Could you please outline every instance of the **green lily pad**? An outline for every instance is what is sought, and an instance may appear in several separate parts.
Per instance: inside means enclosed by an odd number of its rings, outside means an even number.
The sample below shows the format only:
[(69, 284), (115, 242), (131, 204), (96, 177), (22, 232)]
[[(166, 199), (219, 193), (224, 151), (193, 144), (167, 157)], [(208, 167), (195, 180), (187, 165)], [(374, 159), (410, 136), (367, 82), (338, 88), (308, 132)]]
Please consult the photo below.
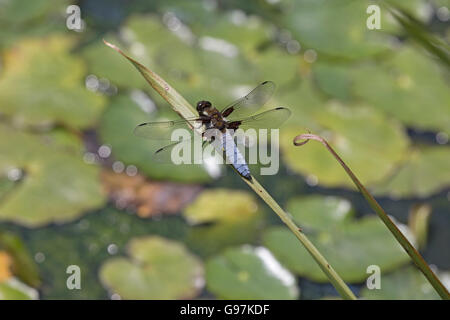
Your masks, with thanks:
[(47, 0), (38, 0), (34, 1), (20, 0), (5, 0), (0, 2), (0, 46), (7, 46), (17, 41), (20, 37), (29, 36), (41, 36), (56, 31), (67, 31), (65, 23), (65, 16), (60, 13), (65, 11), (69, 4), (67, 0), (58, 1), (57, 3), (53, 3)]
[[(375, 264), (379, 266), (383, 272), (395, 269), (409, 260), (408, 256), (378, 217), (374, 216), (367, 216), (360, 219), (350, 219), (350, 210), (346, 201), (333, 198), (313, 196), (300, 198), (291, 201), (288, 206), (290, 212), (296, 222), (308, 236), (313, 243), (335, 269), (338, 274), (347, 282), (356, 283), (364, 281), (367, 277), (366, 269), (370, 265)], [(327, 278), (304, 247), (299, 244), (298, 240), (290, 231), (283, 227), (271, 227), (263, 234), (263, 243), (288, 269), (297, 274), (319, 282), (326, 282)], [(314, 220), (311, 218), (317, 215), (323, 215)]]
[[(118, 96), (111, 103), (102, 118), (99, 130), (103, 142), (111, 146), (113, 155), (117, 159), (127, 164), (136, 165), (140, 172), (150, 177), (157, 179), (168, 179), (187, 182), (198, 181), (204, 182), (211, 180), (204, 168), (199, 165), (177, 165), (169, 163), (160, 163), (154, 160), (153, 155), (156, 150), (170, 143), (170, 141), (152, 140), (139, 137), (133, 134), (133, 130), (138, 124), (149, 121), (163, 121), (165, 118), (157, 117), (154, 113), (149, 114), (140, 109), (138, 105), (127, 96)], [(176, 119), (180, 117), (174, 112), (170, 112), (170, 119)]]
[(431, 147), (419, 149), (415, 149), (411, 151), (406, 161), (394, 172), (392, 176), (373, 188), (374, 193), (378, 195), (389, 195), (396, 198), (415, 197), (427, 197), (441, 190), (450, 185), (450, 148), (442, 146), (443, 147)]
[(349, 222), (353, 219), (354, 212), (349, 201), (341, 198), (329, 196), (325, 197), (320, 195), (312, 195), (310, 196), (300, 197), (290, 200), (287, 206), (287, 210), (292, 216), (295, 222), (305, 228), (310, 228), (314, 230), (329, 230), (338, 225)]
[(23, 125), (48, 126), (57, 123), (62, 123), (75, 128), (85, 128), (94, 124), (101, 112), (104, 104), (103, 97), (87, 90), (84, 86), (85, 67), (83, 61), (69, 54), (73, 44), (73, 40), (66, 36), (52, 36), (47, 38), (37, 39), (30, 39), (21, 41), (13, 48), (5, 53), (4, 70), (0, 79), (0, 112), (12, 117), (13, 121)]
[(183, 215), (193, 227), (189, 229), (186, 241), (191, 248), (202, 255), (209, 255), (217, 252), (227, 247), (241, 244), (254, 242), (258, 234), (264, 223), (263, 215), (254, 197), (246, 191), (239, 191), (224, 189), (215, 189), (205, 191), (199, 195), (197, 199), (185, 208)]
[[(291, 117), (287, 121), (280, 129), (280, 133), (295, 126), (300, 129), (300, 132), (305, 132), (308, 130), (316, 131), (322, 129), (320, 125), (317, 121), (317, 116), (327, 111), (327, 107), (326, 102), (322, 98), (319, 91), (316, 88), (313, 83), (312, 78), (306, 76), (301, 79), (301, 82), (296, 82), (294, 86), (288, 90), (284, 90), (280, 88), (280, 91), (276, 93), (276, 98), (279, 105), (287, 107), (291, 109), (292, 113)], [(291, 142), (294, 137), (292, 135)]]
[(440, 298), (423, 274), (416, 268), (410, 265), (408, 268), (401, 269), (389, 274), (384, 274), (382, 270), (380, 279), (381, 288), (369, 290), (368, 288), (363, 288), (361, 292), (361, 298), (367, 299), (386, 300), (439, 300)]
[(35, 287), (39, 286), (41, 282), (38, 269), (36, 264), (32, 258), (29, 252), (20, 238), (16, 235), (10, 232), (0, 232), (0, 250), (5, 250), (12, 259), (12, 271), (20, 280), (24, 282), (28, 285)]
[[(272, 47), (263, 51), (257, 55), (255, 54), (250, 60), (255, 64), (256, 74), (258, 79), (269, 79), (277, 84), (278, 88), (281, 88), (284, 84), (289, 85), (289, 81), (293, 80), (298, 76), (300, 69), (298, 56), (292, 55), (278, 48), (272, 48)], [(280, 96), (278, 90), (274, 95)]]
[[(0, 220), (13, 222), (30, 227), (41, 226), (53, 222), (60, 223), (69, 221), (81, 216), (84, 212), (101, 206), (105, 200), (98, 177), (99, 173), (99, 168), (93, 165), (89, 165), (83, 162), (80, 149), (76, 152), (65, 150), (65, 148), (51, 139), (51, 135), (36, 135), (24, 133), (3, 125), (0, 128), (0, 148), (9, 152), (0, 154), (0, 176), (6, 178), (14, 182), (0, 200)], [(69, 149), (74, 148), (72, 143)]]
[(38, 299), (38, 292), (34, 289), (22, 283), (18, 280), (13, 277), (5, 281), (0, 282), (0, 300), (34, 300)]
[(100, 278), (103, 284), (113, 292), (119, 294), (122, 299), (189, 299), (195, 297), (203, 286), (203, 267), (201, 263), (196, 257), (189, 253), (181, 243), (156, 236), (145, 237), (132, 239), (129, 243), (128, 250), (129, 258), (121, 257), (110, 259), (103, 264), (100, 270)]
[[(289, 29), (304, 48), (311, 48), (319, 52), (319, 60), (321, 53), (344, 59), (358, 59), (376, 55), (391, 49), (388, 32), (400, 33), (401, 28), (394, 23), (386, 10), (381, 9), (381, 30), (369, 30), (366, 26), (366, 22), (369, 16), (366, 12), (367, 8), (375, 3), (368, 0), (341, 0), (330, 2), (326, 0), (300, 0), (291, 2), (285, 9), (285, 18), (282, 22), (284, 26)], [(394, 3), (413, 14), (419, 12), (422, 2), (418, 0), (412, 1), (390, 0), (386, 2)]]
[[(378, 182), (387, 176), (403, 159), (408, 146), (408, 140), (401, 126), (396, 121), (390, 121), (379, 112), (372, 109), (360, 107), (345, 108), (337, 105), (333, 105), (326, 111), (316, 112), (314, 116), (323, 129), (312, 132), (323, 136), (358, 177), (366, 186)], [(338, 162), (321, 143), (312, 141), (301, 147), (294, 146), (292, 141), (294, 137), (305, 132), (305, 128), (301, 126), (290, 126), (281, 132), (280, 139), (280, 147), (283, 152), (285, 161), (291, 169), (310, 178), (313, 183), (328, 187), (348, 187), (355, 188), (352, 182)]]
[(450, 92), (446, 81), (439, 66), (430, 59), (410, 48), (405, 47), (388, 60), (380, 64), (372, 64), (363, 66), (354, 70), (352, 76), (352, 89), (355, 96), (366, 101), (383, 112), (398, 119), (409, 126), (430, 130), (440, 130), (450, 133)]
[(232, 248), (228, 249), (221, 254), (208, 260), (206, 267), (206, 274), (207, 288), (221, 299), (296, 299), (300, 293), (295, 278), (290, 272), (283, 268), (267, 249), (263, 247), (256, 247), (244, 246), (239, 248)]
[[(83, 50), (81, 54), (86, 59), (88, 72), (100, 78), (106, 78), (113, 84), (120, 87), (145, 89), (149, 86), (144, 79), (132, 66), (128, 61), (106, 46), (100, 41), (91, 44), (85, 48)], [(110, 43), (118, 43), (117, 39), (113, 38)]]
[(317, 1), (305, 0), (299, 1), (292, 1), (292, 6), (287, 10), (284, 24), (294, 35), (303, 47), (311, 48), (330, 55), (354, 59), (377, 54), (387, 49), (388, 47), (381, 37), (379, 32), (373, 31), (366, 28), (366, 20), (368, 16), (365, 12), (369, 4), (369, 1), (361, 1), (345, 0), (331, 2), (324, 0)]
[(199, 46), (195, 47), (172, 32), (155, 16), (151, 15), (145, 16), (134, 16), (128, 20), (123, 30), (132, 42), (129, 50), (131, 55), (137, 59), (143, 64), (148, 66), (179, 91), (189, 101), (193, 104), (200, 100), (208, 99), (218, 106), (225, 106), (237, 98), (233, 95), (235, 87), (241, 85), (255, 84), (255, 72), (250, 63), (239, 54), (235, 57), (228, 56), (220, 51), (206, 50)]
[(258, 205), (253, 196), (249, 193), (245, 191), (241, 191), (224, 189), (213, 189), (204, 191), (195, 201), (185, 208), (183, 216), (192, 224), (199, 224), (208, 222), (237, 221), (248, 216), (256, 215), (258, 212)]
[(329, 96), (345, 101), (349, 100), (351, 96), (351, 82), (349, 69), (351, 66), (346, 65), (336, 64), (325, 62), (321, 62), (314, 64), (313, 69), (314, 73), (314, 77), (319, 88), (325, 92)]
[(207, 28), (205, 25), (199, 25), (194, 23), (193, 27), (197, 32), (198, 36), (209, 37), (225, 40), (237, 47), (249, 58), (258, 55), (258, 47), (270, 40), (269, 34), (270, 30), (270, 26), (266, 24), (259, 18), (255, 16), (248, 18), (244, 18), (242, 22), (236, 23), (233, 22), (232, 13), (227, 16), (223, 15), (218, 16)]

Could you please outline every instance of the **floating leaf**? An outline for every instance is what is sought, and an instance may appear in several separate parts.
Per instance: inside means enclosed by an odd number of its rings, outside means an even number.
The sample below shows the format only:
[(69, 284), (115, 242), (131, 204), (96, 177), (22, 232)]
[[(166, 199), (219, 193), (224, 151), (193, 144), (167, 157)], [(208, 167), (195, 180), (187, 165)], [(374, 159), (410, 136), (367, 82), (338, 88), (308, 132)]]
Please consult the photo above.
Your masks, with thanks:
[(37, 0), (33, 1), (21, 0), (5, 0), (0, 2), (0, 46), (7, 46), (17, 41), (20, 37), (29, 36), (41, 36), (56, 30), (63, 31), (67, 31), (64, 19), (65, 17), (60, 13), (65, 11), (69, 4), (67, 0), (58, 1), (57, 3), (53, 3), (47, 0)]
[[(330, 2), (326, 0), (300, 0), (291, 2), (285, 9), (285, 18), (282, 22), (285, 27), (289, 29), (304, 48), (310, 48), (319, 51), (319, 60), (321, 53), (325, 53), (327, 57), (331, 56), (343, 59), (358, 59), (376, 55), (388, 51), (391, 47), (389, 41), (390, 37), (387, 33), (400, 32), (399, 26), (392, 23), (392, 19), (386, 11), (381, 10), (381, 30), (370, 30), (367, 26), (367, 20), (370, 15), (366, 13), (367, 8), (375, 3), (368, 0), (341, 0)], [(419, 0), (404, 1), (400, 0), (387, 0), (387, 2), (395, 3), (412, 14), (419, 13), (423, 2)]]
[(38, 292), (34, 289), (29, 287), (18, 280), (14, 278), (11, 278), (6, 281), (0, 282), (0, 300), (32, 300), (38, 299)]
[(318, 86), (322, 90), (327, 94), (335, 98), (345, 101), (349, 100), (351, 96), (351, 78), (349, 70), (351, 66), (333, 63), (319, 61), (321, 62), (314, 64), (313, 69), (314, 73), (314, 77)]
[(408, 268), (401, 269), (389, 274), (385, 274), (381, 269), (381, 288), (369, 290), (368, 288), (363, 288), (361, 292), (361, 297), (366, 299), (387, 300), (425, 300), (432, 299), (434, 300), (439, 299), (439, 295), (435, 291), (431, 285), (427, 281), (423, 274), (414, 267), (406, 267)]
[[(164, 26), (158, 18), (152, 15), (131, 17), (127, 22), (124, 32), (132, 41), (130, 48), (131, 53), (144, 65), (152, 66), (152, 70), (159, 75), (179, 91), (192, 104), (205, 99), (220, 107), (229, 104), (235, 99), (241, 97), (236, 96), (236, 92), (240, 85), (253, 85), (262, 79), (256, 79), (256, 73), (251, 63), (239, 54), (231, 56), (223, 53), (224, 50), (220, 50), (220, 39), (217, 45), (217, 39), (207, 39), (199, 40), (203, 45), (194, 47), (189, 39), (184, 39)], [(238, 94), (249, 93), (244, 91)], [(158, 42), (158, 46), (153, 45)]]
[[(155, 151), (171, 142), (146, 139), (137, 136), (133, 134), (133, 130), (138, 124), (149, 121), (163, 121), (163, 118), (157, 118), (155, 114), (149, 114), (142, 111), (134, 101), (125, 96), (117, 96), (112, 102), (101, 119), (100, 134), (103, 142), (111, 146), (114, 157), (124, 163), (137, 166), (140, 172), (150, 177), (157, 179), (167, 179), (186, 182), (202, 182), (210, 180), (209, 176), (202, 166), (198, 165), (177, 165), (169, 163), (160, 163), (156, 161), (153, 156)], [(178, 117), (174, 112), (171, 119), (177, 119)]]
[[(15, 276), (28, 285), (35, 287), (39, 286), (41, 282), (39, 276), (39, 272), (36, 264), (21, 239), (15, 234), (8, 232), (0, 232), (0, 252), (3, 252), (3, 262), (7, 261), (8, 270), (14, 274)], [(5, 264), (3, 264), (4, 268)]]
[[(398, 123), (388, 120), (380, 113), (368, 108), (346, 108), (336, 105), (325, 111), (315, 114), (316, 121), (323, 127), (322, 131), (336, 150), (346, 162), (358, 175), (365, 185), (370, 185), (383, 179), (396, 167), (404, 157), (408, 144), (407, 137)], [(280, 145), (284, 155), (284, 159), (293, 170), (312, 178), (313, 183), (329, 187), (354, 187), (344, 170), (336, 163), (334, 158), (319, 144), (308, 144), (301, 148), (294, 147), (291, 140), (301, 132), (305, 132), (305, 128), (290, 126), (281, 132)]]
[(81, 54), (86, 59), (88, 72), (100, 78), (106, 78), (113, 84), (120, 87), (145, 89), (147, 85), (145, 81), (139, 73), (135, 72), (130, 72), (130, 64), (115, 52), (111, 50), (101, 42), (96, 42), (83, 49)]
[(182, 244), (156, 236), (131, 239), (128, 249), (129, 257), (113, 258), (104, 263), (100, 270), (100, 279), (105, 286), (125, 299), (187, 299), (195, 297), (203, 285), (203, 268), (201, 263), (196, 257), (189, 253)]
[(207, 263), (206, 268), (207, 288), (221, 299), (296, 299), (300, 293), (294, 277), (290, 272), (283, 268), (280, 264), (266, 248), (262, 247), (258, 247), (242, 246), (244, 247), (227, 249), (222, 254), (210, 259)]
[(323, 230), (325, 231), (333, 228), (340, 224), (350, 221), (353, 217), (354, 212), (349, 201), (341, 198), (329, 196), (325, 197), (318, 195), (308, 196), (295, 198), (289, 201), (287, 208), (288, 211), (292, 216), (295, 222), (302, 227), (311, 228), (315, 230)]
[(83, 86), (85, 71), (85, 67), (83, 61), (69, 54), (69, 50), (73, 47), (73, 40), (66, 36), (52, 36), (47, 38), (23, 40), (10, 50), (5, 52), (4, 71), (0, 80), (0, 112), (11, 116), (15, 122), (26, 125), (45, 126), (61, 123), (76, 128), (83, 128), (93, 125), (100, 114), (105, 100), (100, 96), (89, 91)]
[(301, 43), (303, 47), (311, 48), (330, 55), (354, 59), (377, 54), (387, 49), (388, 47), (381, 37), (379, 32), (369, 30), (366, 26), (366, 20), (368, 16), (365, 12), (370, 3), (368, 1), (352, 0), (330, 2), (325, 0), (314, 1), (306, 0), (292, 1), (292, 7), (287, 8), (284, 24), (288, 29), (292, 31), (296, 39)]
[[(369, 216), (358, 219), (350, 219), (350, 209), (347, 203), (342, 199), (313, 196), (300, 198), (290, 201), (289, 210), (298, 224), (302, 227), (304, 218), (306, 227), (304, 232), (308, 234), (311, 240), (330, 262), (345, 281), (355, 283), (360, 282), (367, 278), (366, 268), (372, 264), (378, 265), (384, 272), (394, 269), (408, 261), (408, 256), (378, 218), (374, 216)], [(271, 250), (278, 259), (293, 272), (319, 282), (323, 282), (327, 280), (321, 269), (315, 263), (306, 250), (296, 246), (296, 239), (289, 232), (279, 227), (272, 227), (264, 233), (263, 240), (264, 245)], [(316, 227), (323, 221), (329, 228)], [(316, 221), (311, 218), (316, 215), (322, 215), (322, 217), (316, 217)]]
[(413, 197), (427, 197), (441, 190), (450, 185), (450, 148), (444, 147), (431, 147), (412, 150), (407, 159), (392, 175), (392, 176), (373, 188), (375, 194), (382, 195), (389, 195), (396, 198)]
[(232, 13), (227, 16), (223, 15), (218, 16), (213, 22), (212, 24), (207, 27), (203, 25), (199, 25), (194, 22), (194, 30), (196, 30), (199, 36), (210, 37), (217, 39), (223, 39), (237, 47), (246, 56), (250, 58), (259, 54), (258, 48), (270, 40), (269, 34), (270, 30), (270, 26), (266, 24), (258, 16), (248, 17), (243, 16), (241, 21), (238, 24), (233, 22)]
[(441, 70), (434, 62), (415, 50), (405, 47), (389, 59), (380, 64), (370, 64), (354, 69), (352, 76), (352, 89), (357, 98), (363, 99), (380, 110), (398, 119), (407, 125), (430, 130), (440, 130), (450, 133), (450, 92)]
[(24, 133), (3, 125), (0, 128), (0, 149), (9, 151), (0, 155), (0, 176), (10, 176), (14, 183), (5, 195), (1, 198), (0, 207), (0, 219), (31, 227), (41, 226), (53, 222), (61, 223), (72, 220), (80, 216), (86, 211), (101, 206), (105, 200), (98, 177), (99, 173), (97, 166), (85, 164), (81, 156), (81, 149), (76, 153), (65, 150), (61, 145), (53, 142), (49, 135), (35, 135)]
[(252, 195), (247, 192), (223, 189), (215, 189), (202, 192), (195, 201), (186, 207), (183, 214), (186, 219), (194, 226), (190, 229), (186, 240), (191, 247), (204, 255), (208, 255), (217, 252), (226, 247), (250, 242), (254, 241), (264, 221), (257, 203)]

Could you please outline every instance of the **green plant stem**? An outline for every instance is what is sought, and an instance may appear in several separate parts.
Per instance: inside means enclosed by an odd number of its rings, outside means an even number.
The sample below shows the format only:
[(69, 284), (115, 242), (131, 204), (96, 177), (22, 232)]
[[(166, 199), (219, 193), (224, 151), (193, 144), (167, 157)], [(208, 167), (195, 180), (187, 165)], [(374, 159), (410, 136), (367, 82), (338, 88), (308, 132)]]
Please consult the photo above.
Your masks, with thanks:
[[(253, 176), (252, 181), (242, 178), (261, 198), (281, 219), (295, 235), (304, 246), (327, 276), (340, 295), (345, 299), (356, 299), (354, 294), (317, 249), (301, 231), (295, 224), (289, 216), (259, 183)], [(147, 81), (173, 108), (182, 118), (191, 118), (196, 116), (195, 109), (174, 89), (170, 86), (159, 76), (141, 64), (124, 53), (116, 46), (104, 40), (105, 44), (115, 50), (126, 58), (134, 65)]]
[[(311, 139), (321, 142), (336, 159), (341, 165), (372, 208), (377, 214), (411, 258), (440, 296), (443, 299), (448, 300), (450, 299), (450, 295), (448, 291), (431, 269), (420, 254), (408, 240), (389, 217), (378, 203), (361, 183), (351, 170), (328, 143), (326, 140), (319, 136), (312, 134), (302, 134), (294, 138), (294, 145), (299, 146), (303, 145)], [(302, 140), (304, 141), (297, 142), (297, 141)]]
[(299, 240), (317, 263), (324, 273), (325, 273), (332, 284), (343, 298), (352, 300), (356, 298), (354, 294), (322, 255), (306, 236), (296, 225), (289, 216), (260, 184), (253, 176), (252, 182), (245, 179), (243, 179), (255, 193), (259, 195), (262, 199), (280, 218), (294, 234)]

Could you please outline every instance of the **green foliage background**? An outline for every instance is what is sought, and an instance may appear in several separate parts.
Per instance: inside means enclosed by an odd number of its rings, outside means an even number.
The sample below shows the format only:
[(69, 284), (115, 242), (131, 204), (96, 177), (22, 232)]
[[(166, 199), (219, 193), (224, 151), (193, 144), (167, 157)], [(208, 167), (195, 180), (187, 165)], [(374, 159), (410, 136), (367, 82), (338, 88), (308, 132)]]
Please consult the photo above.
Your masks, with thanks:
[[(231, 169), (222, 167), (222, 177), (214, 179), (201, 166), (168, 166), (152, 161), (151, 155), (161, 144), (135, 137), (131, 132), (138, 123), (178, 117), (126, 60), (101, 42), (104, 37), (162, 76), (192, 103), (205, 98), (222, 107), (245, 93), (264, 80), (277, 82), (277, 91), (266, 107), (288, 106), (294, 114), (280, 131), (281, 162), (279, 174), (257, 178), (285, 208), (360, 298), (433, 299), (438, 298), (417, 270), (410, 267), (407, 256), (362, 200), (340, 166), (318, 143), (294, 148), (292, 138), (309, 130), (325, 137), (389, 213), (397, 219), (411, 239), (426, 239), (421, 251), (428, 262), (436, 266), (443, 281), (448, 284), (450, 265), (450, 190), (450, 98), (448, 65), (395, 20), (386, 7), (381, 6), (381, 31), (366, 28), (368, 0), (193, 1), (175, 0), (141, 1), (89, 1), (9, 0), (0, 2), (0, 250), (13, 262), (7, 263), (0, 258), (0, 298), (73, 299), (145, 298), (316, 299), (337, 295), (320, 270), (265, 205), (254, 197)], [(124, 207), (114, 202), (102, 183), (101, 174), (119, 162), (134, 167), (147, 182), (161, 181), (165, 187), (174, 182), (203, 187), (199, 196), (174, 214), (140, 218), (136, 207)], [(448, 0), (386, 1), (381, 4), (395, 5), (416, 19), (429, 39), (439, 39), (448, 55)], [(382, 269), (382, 291), (365, 289), (366, 268), (374, 263)], [(66, 8), (72, 4), (80, 5), (83, 28), (80, 32), (66, 29)], [(82, 272), (82, 290), (67, 290), (67, 265), (78, 265)], [(430, 216), (420, 217), (417, 204), (425, 204), (432, 210)], [(97, 152), (102, 144), (113, 151), (104, 159)], [(2, 263), (13, 276), (2, 278)], [(419, 228), (410, 221), (421, 221)]]

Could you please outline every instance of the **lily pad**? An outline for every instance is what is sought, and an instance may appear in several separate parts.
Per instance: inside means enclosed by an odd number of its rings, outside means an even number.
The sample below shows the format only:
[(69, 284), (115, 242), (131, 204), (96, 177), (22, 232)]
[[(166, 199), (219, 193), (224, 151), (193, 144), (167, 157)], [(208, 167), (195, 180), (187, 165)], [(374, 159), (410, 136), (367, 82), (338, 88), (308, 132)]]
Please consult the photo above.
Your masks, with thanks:
[[(150, 177), (157, 179), (167, 179), (186, 182), (202, 182), (209, 181), (210, 178), (204, 168), (199, 165), (177, 165), (170, 163), (161, 163), (156, 161), (153, 157), (154, 152), (160, 148), (171, 143), (168, 141), (145, 139), (132, 134), (134, 129), (138, 124), (148, 121), (159, 121), (168, 120), (158, 116), (154, 113), (149, 114), (140, 109), (138, 105), (127, 96), (118, 96), (111, 103), (102, 118), (99, 130), (103, 142), (111, 146), (113, 156), (117, 159), (127, 164), (137, 166), (140, 172)], [(170, 112), (170, 119), (175, 119), (179, 118), (175, 112)]]
[(389, 274), (386, 274), (382, 271), (380, 280), (381, 288), (369, 290), (368, 288), (363, 288), (361, 292), (361, 297), (365, 299), (388, 300), (440, 300), (439, 296), (425, 277), (418, 269), (410, 265), (409, 267), (401, 269)]
[(203, 267), (200, 261), (190, 253), (186, 249), (181, 243), (155, 236), (144, 237), (132, 239), (129, 243), (128, 250), (129, 258), (121, 257), (110, 259), (103, 264), (100, 270), (100, 279), (104, 285), (124, 299), (189, 299), (195, 297), (203, 286)]
[(450, 133), (450, 91), (441, 69), (430, 59), (413, 49), (405, 47), (389, 59), (380, 64), (370, 64), (355, 69), (352, 74), (352, 90), (355, 96), (366, 101), (383, 112), (398, 119), (409, 126), (430, 130), (440, 130)]
[[(38, 269), (36, 264), (32, 258), (29, 252), (20, 238), (16, 235), (10, 232), (0, 232), (0, 252), (3, 251), (6, 253), (9, 258), (10, 265), (8, 269), (17, 277), (28, 285), (35, 287), (39, 286), (41, 281), (40, 281)], [(2, 277), (0, 275), (0, 283)]]
[(290, 272), (283, 268), (280, 264), (266, 248), (262, 247), (256, 247), (244, 246), (239, 248), (232, 248), (228, 249), (221, 254), (210, 259), (206, 265), (206, 272), (207, 288), (221, 299), (296, 299), (300, 293), (295, 278)]
[[(113, 84), (120, 87), (146, 89), (148, 85), (142, 76), (132, 68), (129, 62), (99, 41), (92, 44), (83, 49), (82, 56), (86, 59), (88, 72), (100, 78), (106, 78)], [(112, 39), (111, 43), (118, 43), (117, 39)], [(109, 39), (111, 37), (105, 37)]]
[(13, 121), (21, 125), (50, 126), (56, 123), (64, 124), (76, 128), (85, 128), (94, 124), (101, 112), (104, 104), (103, 97), (87, 90), (84, 86), (85, 67), (83, 61), (69, 54), (73, 44), (73, 39), (66, 36), (52, 36), (47, 38), (37, 39), (29, 39), (18, 42), (15, 47), (5, 52), (4, 69), (0, 79), (0, 112), (12, 117)]
[(345, 101), (349, 100), (351, 96), (351, 78), (349, 70), (351, 66), (340, 64), (325, 62), (321, 62), (314, 64), (313, 69), (314, 73), (314, 77), (319, 88), (325, 92), (329, 96)]
[[(343, 59), (358, 59), (373, 56), (385, 52), (391, 48), (388, 32), (400, 33), (400, 28), (392, 22), (391, 18), (386, 10), (381, 9), (381, 30), (369, 30), (366, 26), (366, 22), (369, 16), (365, 11), (373, 2), (366, 0), (341, 0), (330, 2), (326, 0), (300, 0), (298, 1), (289, 1), (289, 5), (285, 9), (285, 18), (282, 23), (294, 36), (304, 48), (311, 48), (319, 52), (319, 60), (321, 53)], [(408, 1), (389, 0), (387, 1), (398, 5), (414, 15), (419, 12), (422, 3), (420, 0)]]
[(207, 99), (219, 106), (226, 105), (234, 100), (233, 91), (236, 85), (254, 84), (255, 69), (238, 53), (236, 57), (223, 54), (221, 50), (210, 50), (202, 49), (214, 47), (215, 41), (211, 47), (211, 38), (206, 45), (204, 40), (199, 40), (203, 45), (195, 47), (191, 44), (192, 40), (186, 39), (171, 31), (154, 15), (131, 17), (122, 31), (131, 40), (130, 53), (143, 64), (148, 66), (179, 91), (189, 101), (193, 104), (202, 99)]
[(240, 191), (224, 189), (215, 189), (202, 192), (197, 199), (185, 208), (183, 215), (193, 227), (189, 229), (186, 241), (192, 249), (203, 255), (209, 255), (219, 251), (227, 247), (255, 241), (257, 235), (264, 223), (262, 213), (254, 197), (246, 191)]
[(354, 211), (349, 201), (341, 198), (330, 196), (312, 195), (308, 196), (295, 198), (289, 201), (287, 206), (287, 210), (292, 216), (295, 222), (305, 228), (309, 228), (315, 230), (322, 230), (326, 231), (344, 223), (349, 222), (353, 219)]
[(218, 39), (223, 39), (240, 49), (246, 57), (250, 58), (259, 54), (258, 47), (271, 40), (269, 35), (270, 33), (270, 26), (264, 23), (263, 20), (256, 16), (247, 17), (244, 15), (238, 18), (239, 22), (234, 20), (238, 20), (233, 18), (233, 13), (226, 15), (220, 15), (207, 27), (204, 25), (199, 25), (194, 22), (193, 26), (198, 35), (204, 37), (210, 37)]
[[(285, 124), (281, 127), (280, 131), (282, 132), (296, 126), (301, 132), (305, 132), (308, 130), (316, 131), (322, 129), (321, 125), (318, 123), (317, 119), (318, 115), (327, 112), (327, 105), (324, 99), (320, 95), (320, 93), (314, 85), (311, 77), (305, 76), (300, 81), (293, 84), (296, 85), (289, 90), (281, 90), (277, 95), (277, 100), (282, 106), (286, 106), (292, 110), (292, 114)], [(294, 136), (291, 136), (291, 143), (292, 141)]]
[(80, 216), (87, 211), (101, 206), (105, 200), (99, 179), (99, 169), (94, 165), (90, 165), (83, 162), (80, 149), (76, 152), (68, 151), (56, 141), (51, 140), (51, 135), (37, 135), (21, 132), (3, 125), (0, 128), (0, 149), (9, 151), (0, 155), (0, 175), (3, 179), (7, 178), (14, 182), (0, 200), (0, 220), (13, 222), (30, 227), (35, 227), (54, 222), (59, 223), (70, 221)]
[[(285, 85), (289, 85), (289, 82), (294, 80), (299, 74), (300, 69), (298, 56), (291, 55), (279, 48), (269, 48), (249, 59), (255, 64), (256, 74), (258, 79), (269, 79), (277, 84), (279, 89)], [(277, 90), (276, 96), (281, 96)]]
[(292, 7), (287, 8), (284, 25), (292, 31), (295, 37), (304, 47), (311, 48), (330, 55), (353, 59), (377, 54), (389, 48), (378, 32), (372, 31), (366, 28), (366, 20), (368, 16), (365, 12), (370, 3), (366, 1), (343, 0), (330, 2), (325, 0), (314, 1), (308, 0), (303, 0), (299, 1), (291, 1)]
[[(351, 107), (345, 108), (338, 105), (331, 105), (327, 111), (317, 112), (314, 116), (322, 129), (314, 132), (323, 136), (358, 177), (366, 185), (371, 185), (387, 177), (391, 172), (403, 159), (408, 146), (408, 140), (402, 128), (397, 122), (389, 120), (379, 112), (372, 109), (361, 107)], [(292, 141), (295, 136), (305, 132), (305, 128), (301, 126), (290, 126), (281, 132), (280, 139), (280, 146), (286, 162), (291, 169), (310, 178), (313, 183), (328, 187), (348, 187), (355, 188), (352, 182), (343, 169), (335, 159), (321, 143), (310, 142), (303, 146), (299, 147), (294, 146)]]
[[(289, 211), (298, 225), (302, 228), (316, 247), (325, 257), (345, 281), (352, 283), (363, 282), (367, 277), (366, 269), (369, 265), (377, 264), (384, 273), (394, 269), (410, 260), (408, 256), (378, 217), (374, 216), (368, 216), (358, 219), (350, 219), (350, 209), (346, 201), (335, 198), (314, 196), (293, 199), (288, 205)], [(318, 282), (326, 282), (327, 278), (304, 247), (300, 245), (294, 235), (283, 227), (271, 227), (263, 234), (263, 243), (290, 271)], [(312, 218), (317, 215), (321, 215), (321, 217)]]
[(0, 2), (0, 46), (7, 46), (16, 41), (21, 37), (28, 36), (41, 36), (53, 31), (66, 31), (65, 16), (60, 13), (65, 11), (69, 4), (67, 0), (58, 1), (57, 3), (53, 3), (46, 0), (26, 1), (28, 0), (5, 0)]
[(0, 282), (0, 300), (34, 300), (38, 299), (38, 291), (22, 283), (18, 280), (13, 277), (5, 281)]
[(411, 151), (407, 159), (392, 175), (392, 176), (382, 183), (374, 187), (374, 193), (380, 195), (389, 195), (396, 198), (415, 197), (427, 197), (449, 186), (450, 186), (450, 148), (442, 146), (438, 147), (418, 148)]

